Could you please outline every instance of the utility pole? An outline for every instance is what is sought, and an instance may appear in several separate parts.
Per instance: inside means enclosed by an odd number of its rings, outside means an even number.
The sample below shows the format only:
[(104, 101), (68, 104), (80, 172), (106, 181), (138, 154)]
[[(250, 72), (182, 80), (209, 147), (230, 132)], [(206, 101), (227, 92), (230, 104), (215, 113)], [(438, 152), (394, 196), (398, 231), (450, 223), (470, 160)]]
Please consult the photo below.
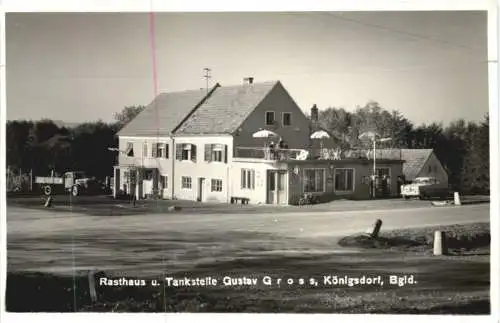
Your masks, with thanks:
[(204, 68), (205, 75), (203, 76), (206, 80), (206, 90), (208, 94), (209, 88), (209, 80), (212, 76), (211, 75), (211, 69), (209, 68)]

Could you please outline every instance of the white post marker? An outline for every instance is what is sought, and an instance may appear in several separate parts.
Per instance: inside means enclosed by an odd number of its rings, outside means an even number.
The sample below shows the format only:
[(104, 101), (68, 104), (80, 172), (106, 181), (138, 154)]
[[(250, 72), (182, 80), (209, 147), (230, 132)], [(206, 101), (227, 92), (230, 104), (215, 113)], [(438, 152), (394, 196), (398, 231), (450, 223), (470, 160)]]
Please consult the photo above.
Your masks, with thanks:
[(446, 237), (445, 232), (439, 231), (435, 231), (434, 236), (434, 248), (433, 252), (435, 256), (446, 255), (447, 253), (446, 241)]
[(454, 204), (457, 205), (461, 205), (461, 202), (459, 192), (454, 192)]

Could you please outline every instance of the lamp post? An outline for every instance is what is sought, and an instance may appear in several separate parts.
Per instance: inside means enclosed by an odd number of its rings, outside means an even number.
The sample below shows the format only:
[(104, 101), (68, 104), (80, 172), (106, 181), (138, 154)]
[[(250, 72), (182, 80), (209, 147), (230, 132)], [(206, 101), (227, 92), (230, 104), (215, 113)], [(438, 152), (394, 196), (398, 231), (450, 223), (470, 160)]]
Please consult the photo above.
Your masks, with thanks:
[(378, 134), (374, 132), (364, 132), (359, 136), (359, 140), (360, 139), (368, 138), (372, 140), (373, 146), (373, 169), (372, 182), (373, 180), (372, 197), (375, 198), (376, 196), (376, 185), (375, 181), (377, 176), (376, 167), (376, 143), (379, 142), (386, 142), (391, 140), (393, 139), (389, 137), (383, 138), (378, 138)]

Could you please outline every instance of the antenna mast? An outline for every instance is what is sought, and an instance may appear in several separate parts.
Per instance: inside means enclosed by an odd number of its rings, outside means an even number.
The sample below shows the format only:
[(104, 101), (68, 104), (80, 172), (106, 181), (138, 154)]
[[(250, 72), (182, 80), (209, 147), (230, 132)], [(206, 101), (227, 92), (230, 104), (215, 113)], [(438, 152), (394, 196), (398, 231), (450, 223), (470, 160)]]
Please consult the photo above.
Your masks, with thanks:
[(212, 76), (211, 75), (211, 69), (209, 68), (204, 68), (205, 75), (203, 76), (206, 80), (206, 90), (208, 94), (209, 88), (209, 80)]

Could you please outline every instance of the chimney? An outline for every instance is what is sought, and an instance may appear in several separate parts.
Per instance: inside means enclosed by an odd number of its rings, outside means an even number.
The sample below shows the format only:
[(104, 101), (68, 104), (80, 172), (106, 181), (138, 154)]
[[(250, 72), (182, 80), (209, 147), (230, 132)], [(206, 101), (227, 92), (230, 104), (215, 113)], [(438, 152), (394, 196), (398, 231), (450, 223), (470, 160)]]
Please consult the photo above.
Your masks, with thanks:
[(311, 121), (316, 122), (318, 122), (318, 109), (316, 105), (315, 103), (311, 109)]
[(253, 77), (245, 77), (244, 80), (244, 84), (252, 84), (254, 79)]

